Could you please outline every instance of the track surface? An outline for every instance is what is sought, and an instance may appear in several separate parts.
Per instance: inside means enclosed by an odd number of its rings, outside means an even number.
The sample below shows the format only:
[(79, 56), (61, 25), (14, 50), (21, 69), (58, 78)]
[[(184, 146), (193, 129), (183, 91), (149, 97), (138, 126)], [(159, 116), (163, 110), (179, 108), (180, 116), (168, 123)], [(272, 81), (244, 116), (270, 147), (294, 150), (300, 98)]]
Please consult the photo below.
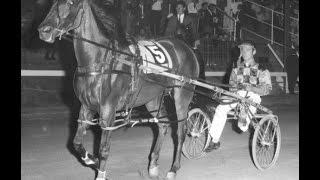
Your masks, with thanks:
[[(279, 116), (282, 138), (282, 144), (280, 154), (278, 161), (274, 167), (266, 171), (260, 171), (256, 169), (250, 157), (248, 141), (249, 136), (249, 132), (239, 134), (233, 130), (230, 122), (226, 124), (221, 140), (221, 148), (200, 159), (194, 160), (189, 160), (182, 156), (181, 167), (177, 175), (177, 180), (207, 180), (211, 179), (226, 180), (254, 180), (258, 179), (267, 180), (292, 180), (299, 179), (299, 102), (287, 104), (275, 104), (269, 107)], [(83, 180), (94, 179), (95, 173), (91, 168), (83, 166), (71, 152), (67, 145), (67, 142), (70, 135), (70, 127), (71, 117), (68, 111), (53, 112), (45, 109), (35, 110), (31, 113), (23, 112), (21, 122), (21, 179), (26, 180), (74, 180), (72, 179)], [(123, 128), (113, 132), (112, 137), (111, 152), (108, 163), (109, 168), (108, 177), (114, 180), (132, 180), (149, 179), (147, 173), (148, 157), (153, 139), (153, 132), (149, 125), (144, 125), (127, 129)], [(163, 145), (160, 156), (160, 171), (161, 177), (164, 177), (170, 166), (172, 160), (173, 148), (172, 140), (169, 132)], [(88, 151), (93, 152), (93, 133), (89, 130), (85, 139), (85, 146)]]

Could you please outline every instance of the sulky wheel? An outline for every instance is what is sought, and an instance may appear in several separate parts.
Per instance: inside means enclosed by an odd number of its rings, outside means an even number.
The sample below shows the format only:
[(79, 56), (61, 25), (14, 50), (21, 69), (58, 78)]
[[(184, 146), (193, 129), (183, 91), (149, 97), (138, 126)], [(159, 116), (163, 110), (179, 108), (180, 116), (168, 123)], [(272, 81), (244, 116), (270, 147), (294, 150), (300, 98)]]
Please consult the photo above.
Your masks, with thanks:
[(276, 162), (278, 158), (280, 151), (281, 141), (281, 137), (280, 128), (278, 122), (277, 117), (273, 115), (267, 115), (261, 119), (259, 123), (256, 127), (254, 133), (252, 141), (252, 149), (251, 149), (253, 161), (256, 167), (260, 170), (265, 170), (271, 168)]
[(196, 159), (201, 157), (205, 155), (206, 154), (204, 151), (207, 147), (209, 143), (211, 138), (209, 134), (209, 128), (211, 124), (210, 120), (207, 114), (203, 112), (200, 108), (194, 108), (188, 112), (188, 118), (186, 124), (187, 132), (185, 140), (182, 149), (183, 155), (189, 159)]

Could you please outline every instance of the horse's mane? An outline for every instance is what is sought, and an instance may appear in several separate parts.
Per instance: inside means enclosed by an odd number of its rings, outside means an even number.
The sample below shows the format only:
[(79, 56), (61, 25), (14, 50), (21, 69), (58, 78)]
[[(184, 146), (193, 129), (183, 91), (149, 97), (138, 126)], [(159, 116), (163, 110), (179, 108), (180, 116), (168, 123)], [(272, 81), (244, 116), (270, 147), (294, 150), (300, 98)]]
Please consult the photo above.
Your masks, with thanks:
[(127, 45), (128, 43), (126, 39), (125, 38), (125, 34), (120, 22), (119, 14), (120, 10), (114, 6), (112, 2), (109, 1), (111, 0), (91, 0), (90, 3), (89, 3), (92, 9), (93, 14), (96, 18), (98, 27), (107, 38), (113, 39), (113, 38), (118, 41), (120, 45)]

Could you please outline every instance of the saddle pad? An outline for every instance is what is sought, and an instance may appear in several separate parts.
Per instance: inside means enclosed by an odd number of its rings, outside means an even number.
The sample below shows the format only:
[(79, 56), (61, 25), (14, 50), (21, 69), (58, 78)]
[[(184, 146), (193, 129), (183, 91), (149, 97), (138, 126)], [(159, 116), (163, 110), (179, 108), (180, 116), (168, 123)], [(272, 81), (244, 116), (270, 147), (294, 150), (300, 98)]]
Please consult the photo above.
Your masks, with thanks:
[[(164, 47), (157, 42), (149, 40), (145, 40), (141, 41), (138, 41), (138, 45), (143, 62), (143, 65), (152, 68), (162, 71), (170, 69), (172, 69), (172, 60), (167, 51)], [(147, 70), (143, 70), (144, 73), (149, 74), (153, 72)]]

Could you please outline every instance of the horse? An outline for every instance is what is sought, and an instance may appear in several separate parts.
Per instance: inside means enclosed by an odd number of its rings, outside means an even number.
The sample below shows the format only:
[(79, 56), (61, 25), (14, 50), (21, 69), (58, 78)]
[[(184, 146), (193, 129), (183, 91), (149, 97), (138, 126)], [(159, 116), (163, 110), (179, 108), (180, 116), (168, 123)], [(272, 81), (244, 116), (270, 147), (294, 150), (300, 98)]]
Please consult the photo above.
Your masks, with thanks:
[[(40, 39), (53, 43), (56, 37), (61, 36), (70, 31), (78, 37), (95, 42), (91, 43), (78, 38), (73, 38), (73, 44), (78, 67), (74, 75), (74, 91), (81, 103), (76, 134), (73, 140), (73, 147), (85, 163), (97, 169), (96, 180), (102, 180), (107, 179), (107, 164), (111, 143), (111, 132), (108, 128), (114, 125), (116, 112), (131, 107), (137, 107), (144, 104), (152, 116), (157, 117), (157, 112), (151, 111), (158, 108), (159, 117), (167, 116), (162, 97), (164, 92), (169, 90), (175, 106), (177, 120), (173, 120), (166, 117), (163, 120), (170, 123), (158, 123), (159, 134), (156, 138), (155, 145), (151, 153), (148, 168), (149, 177), (159, 177), (159, 165), (158, 161), (162, 144), (170, 124), (174, 123), (178, 126), (175, 135), (176, 141), (172, 164), (170, 169), (166, 174), (167, 179), (175, 179), (178, 171), (180, 168), (181, 152), (186, 133), (185, 120), (187, 117), (188, 107), (193, 97), (194, 85), (186, 83), (138, 69), (132, 71), (132, 66), (122, 63), (117, 60), (126, 58), (130, 60), (130, 51), (127, 45), (119, 35), (121, 29), (113, 23), (117, 19), (111, 14), (112, 9), (107, 3), (99, 0), (56, 0), (45, 19), (38, 28)], [(180, 40), (168, 38), (145, 41), (143, 46), (138, 44), (138, 52), (149, 47), (150, 43), (153, 48), (148, 50), (149, 55), (153, 54), (158, 63), (166, 58), (167, 71), (173, 73), (191, 77), (199, 77), (199, 65), (193, 50)], [(83, 136), (93, 120), (95, 114), (99, 115), (99, 124), (102, 130), (98, 158), (86, 151), (83, 145)], [(96, 43), (105, 45), (119, 51), (97, 46)], [(137, 58), (130, 62), (136, 62)]]

